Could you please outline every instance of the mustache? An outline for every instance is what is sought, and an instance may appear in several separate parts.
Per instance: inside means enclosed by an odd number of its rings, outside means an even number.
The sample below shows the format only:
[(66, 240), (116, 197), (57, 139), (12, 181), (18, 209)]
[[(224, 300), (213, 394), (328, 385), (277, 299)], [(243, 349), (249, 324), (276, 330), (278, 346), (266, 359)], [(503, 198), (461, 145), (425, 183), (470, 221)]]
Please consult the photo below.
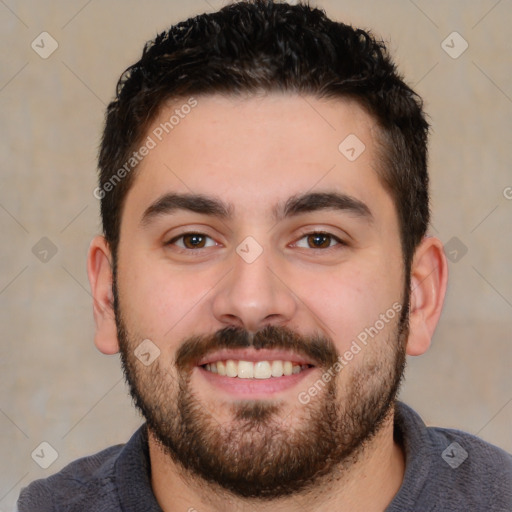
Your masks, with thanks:
[(175, 363), (178, 369), (183, 371), (190, 370), (201, 359), (212, 351), (223, 349), (239, 349), (251, 347), (257, 350), (264, 349), (279, 349), (288, 350), (307, 357), (315, 366), (324, 367), (330, 367), (335, 363), (339, 355), (332, 340), (328, 337), (318, 334), (304, 336), (286, 327), (269, 325), (254, 334), (242, 328), (229, 326), (209, 335), (194, 335), (184, 341), (176, 353)]

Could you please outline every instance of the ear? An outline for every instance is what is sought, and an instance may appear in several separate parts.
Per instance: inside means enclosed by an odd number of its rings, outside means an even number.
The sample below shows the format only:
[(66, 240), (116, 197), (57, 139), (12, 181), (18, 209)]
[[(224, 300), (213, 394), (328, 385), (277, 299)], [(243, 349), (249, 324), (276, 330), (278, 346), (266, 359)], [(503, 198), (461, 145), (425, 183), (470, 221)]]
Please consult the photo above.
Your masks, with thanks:
[(440, 316), (447, 286), (448, 266), (442, 243), (438, 238), (427, 236), (422, 241), (415, 252), (411, 269), (411, 292), (410, 301), (409, 334), (407, 345), (407, 354), (412, 356), (423, 354), (429, 348), (433, 334)]
[(107, 242), (103, 236), (96, 236), (90, 244), (87, 261), (87, 270), (93, 298), (93, 310), (96, 329), (94, 341), (96, 346), (102, 353), (111, 355), (117, 353), (119, 349), (113, 304), (113, 293), (112, 289), (113, 279), (111, 261), (112, 261), (110, 249)]

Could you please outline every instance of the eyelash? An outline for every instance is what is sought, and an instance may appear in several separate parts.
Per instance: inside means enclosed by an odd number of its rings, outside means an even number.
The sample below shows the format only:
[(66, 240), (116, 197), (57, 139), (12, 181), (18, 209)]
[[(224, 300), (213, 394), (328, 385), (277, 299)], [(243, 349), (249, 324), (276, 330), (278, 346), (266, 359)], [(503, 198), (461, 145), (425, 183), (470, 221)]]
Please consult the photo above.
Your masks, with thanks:
[[(313, 250), (317, 250), (325, 252), (329, 252), (333, 250), (339, 249), (340, 247), (347, 246), (348, 244), (336, 236), (331, 233), (324, 231), (314, 231), (308, 232), (302, 234), (294, 243), (295, 244), (301, 240), (310, 236), (317, 235), (322, 235), (329, 238), (337, 243), (333, 246), (330, 246), (326, 248), (307, 248)], [(194, 235), (208, 238), (213, 239), (207, 235), (203, 233), (197, 232), (186, 232), (175, 237), (169, 241), (165, 244), (166, 246), (170, 245), (174, 245), (178, 240), (182, 239), (187, 236)], [(206, 249), (209, 247), (200, 247), (196, 249), (181, 247), (178, 246), (179, 250), (185, 252), (198, 252), (202, 249)]]

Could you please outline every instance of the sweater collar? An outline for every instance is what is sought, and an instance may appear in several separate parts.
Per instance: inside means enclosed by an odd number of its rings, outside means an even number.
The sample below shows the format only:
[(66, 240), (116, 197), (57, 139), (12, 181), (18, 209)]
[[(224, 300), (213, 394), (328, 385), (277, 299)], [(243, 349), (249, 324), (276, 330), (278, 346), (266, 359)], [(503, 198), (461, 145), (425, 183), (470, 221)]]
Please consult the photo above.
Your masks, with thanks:
[(123, 512), (139, 512), (143, 510), (146, 512), (162, 512), (162, 511), (153, 493), (151, 485), (151, 470), (148, 441), (147, 426), (144, 424), (136, 431), (121, 452), (116, 463), (115, 471), (119, 498)]

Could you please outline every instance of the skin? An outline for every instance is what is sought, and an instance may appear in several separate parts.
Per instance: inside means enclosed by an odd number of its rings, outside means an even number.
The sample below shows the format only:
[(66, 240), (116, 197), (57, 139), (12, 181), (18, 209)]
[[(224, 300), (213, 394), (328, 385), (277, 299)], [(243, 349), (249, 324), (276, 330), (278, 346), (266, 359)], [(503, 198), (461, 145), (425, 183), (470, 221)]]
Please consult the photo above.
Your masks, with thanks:
[[(174, 357), (183, 339), (194, 334), (208, 334), (228, 326), (237, 326), (255, 332), (267, 325), (285, 326), (304, 334), (319, 332), (331, 338), (340, 354), (348, 350), (352, 341), (402, 297), (404, 274), (398, 220), (393, 202), (377, 176), (378, 157), (375, 148), (376, 127), (372, 118), (353, 102), (274, 94), (261, 97), (234, 98), (215, 95), (198, 97), (198, 106), (142, 160), (126, 200), (122, 216), (118, 263), (118, 291), (124, 317), (135, 340), (151, 339), (161, 350), (159, 362), (172, 371)], [(312, 511), (383, 511), (400, 488), (404, 471), (403, 451), (393, 440), (393, 418), (392, 413), (355, 463), (312, 492), (271, 502), (274, 510), (297, 510), (297, 506)], [(442, 309), (447, 279), (447, 265), (440, 240), (426, 236), (417, 248), (412, 265), (409, 328), (407, 355), (420, 355), (427, 350)], [(163, 510), (188, 510), (191, 506), (200, 511), (232, 510), (267, 510), (269, 504), (239, 499), (184, 474), (150, 435), (150, 450), (153, 490)], [(92, 240), (88, 258), (88, 271), (93, 295), (97, 348), (108, 355), (118, 352), (119, 348), (112, 304), (112, 256), (103, 236)], [(320, 210), (275, 222), (271, 209), (296, 194), (333, 191), (351, 195), (366, 204), (372, 213), (372, 221), (348, 211)], [(146, 209), (165, 192), (212, 195), (233, 206), (233, 217), (228, 220), (185, 211), (155, 217), (148, 224), (140, 223)], [(231, 406), (235, 398), (230, 392), (213, 386), (195, 370), (190, 384), (196, 396), (221, 425), (234, 421)], [(283, 425), (303, 420), (303, 407), (296, 395), (313, 384), (322, 374), (317, 368), (294, 387), (268, 398), (280, 401)], [(345, 369), (336, 382), (342, 398), (344, 381), (363, 369), (386, 348), (378, 341), (390, 336), (396, 323), (390, 322)], [(208, 246), (198, 251), (166, 243), (187, 231), (209, 235)], [(333, 239), (330, 249), (311, 249), (303, 235), (320, 230), (329, 232), (347, 243), (339, 246)], [(338, 151), (338, 146), (349, 134), (356, 134), (367, 148), (353, 163)], [(261, 255), (250, 265), (237, 254), (236, 247), (249, 235), (264, 249)], [(164, 107), (154, 125), (169, 119), (177, 104)]]

